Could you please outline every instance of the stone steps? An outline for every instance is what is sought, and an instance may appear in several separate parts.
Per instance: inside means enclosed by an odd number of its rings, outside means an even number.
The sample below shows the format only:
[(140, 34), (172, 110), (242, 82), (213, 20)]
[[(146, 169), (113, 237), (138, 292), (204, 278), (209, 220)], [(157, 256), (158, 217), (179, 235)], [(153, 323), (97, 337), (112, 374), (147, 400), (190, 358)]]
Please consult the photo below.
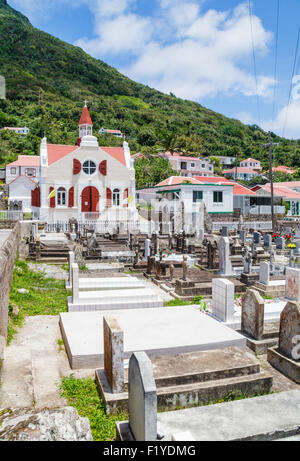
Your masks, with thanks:
[(158, 404), (158, 408), (163, 409), (174, 410), (179, 407), (184, 408), (207, 404), (224, 398), (230, 394), (241, 393), (249, 397), (259, 393), (266, 393), (271, 389), (273, 379), (271, 375), (265, 372), (260, 372), (244, 376), (240, 376), (219, 380), (214, 380), (206, 382), (201, 382), (176, 386), (170, 386), (157, 389)]
[(79, 291), (78, 301), (77, 299), (75, 303), (71, 297), (68, 298), (68, 312), (79, 312), (105, 310), (128, 309), (153, 308), (163, 307), (163, 300), (152, 290), (148, 288), (140, 288), (120, 289), (118, 290), (114, 289), (98, 291)]
[(140, 280), (135, 277), (114, 277), (110, 278), (79, 278), (79, 290), (84, 291), (110, 290), (133, 289), (145, 288), (145, 284)]

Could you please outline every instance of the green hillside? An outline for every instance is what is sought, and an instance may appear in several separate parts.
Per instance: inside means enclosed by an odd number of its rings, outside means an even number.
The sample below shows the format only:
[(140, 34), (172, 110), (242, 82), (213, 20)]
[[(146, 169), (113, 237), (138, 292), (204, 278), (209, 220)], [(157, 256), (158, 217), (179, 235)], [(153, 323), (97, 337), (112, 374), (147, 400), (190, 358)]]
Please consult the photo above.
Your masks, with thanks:
[[(11, 8), (4, 0), (0, 0), (0, 75), (5, 76), (7, 87), (7, 99), (0, 101), (0, 128), (4, 126), (29, 126), (31, 135), (23, 137), (8, 132), (0, 131), (0, 166), (20, 154), (37, 154), (41, 137), (46, 135), (50, 143), (75, 143), (77, 136), (77, 125), (84, 99), (88, 100), (95, 131), (102, 127), (122, 130), (127, 136), (132, 152), (141, 151), (154, 153), (165, 146), (163, 142), (167, 133), (177, 133), (176, 146), (184, 150), (208, 156), (221, 155), (258, 158), (267, 166), (267, 151), (261, 146), (266, 140), (266, 134), (256, 126), (246, 126), (236, 120), (230, 119), (205, 108), (199, 104), (162, 93), (147, 86), (134, 82), (103, 62), (91, 57), (79, 48), (68, 44), (33, 27), (25, 17)], [(281, 140), (274, 135), (274, 140), (282, 142), (276, 153), (276, 163), (300, 167), (300, 141)], [(115, 138), (101, 136), (101, 145), (117, 145), (121, 142)]]

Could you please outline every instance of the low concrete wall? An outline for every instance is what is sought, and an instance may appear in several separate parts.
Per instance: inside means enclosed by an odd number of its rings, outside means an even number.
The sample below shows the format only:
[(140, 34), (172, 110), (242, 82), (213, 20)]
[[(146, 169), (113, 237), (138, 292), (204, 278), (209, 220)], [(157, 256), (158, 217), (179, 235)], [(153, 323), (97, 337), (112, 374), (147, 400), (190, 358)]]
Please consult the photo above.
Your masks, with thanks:
[[(0, 336), (7, 338), (8, 314), (9, 298), (10, 288), (13, 277), (14, 265), (18, 250), (20, 240), (21, 232), (21, 227), (18, 221), (13, 229), (1, 248), (0, 249)], [(0, 340), (0, 348), (2, 343)], [(1, 357), (1, 350), (0, 355)]]

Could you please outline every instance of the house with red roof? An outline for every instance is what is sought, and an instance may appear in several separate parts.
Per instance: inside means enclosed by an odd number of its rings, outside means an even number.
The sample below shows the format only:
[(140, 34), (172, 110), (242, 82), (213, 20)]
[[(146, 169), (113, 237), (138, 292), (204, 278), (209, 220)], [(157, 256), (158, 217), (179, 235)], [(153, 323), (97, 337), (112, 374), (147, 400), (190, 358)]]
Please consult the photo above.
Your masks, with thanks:
[(258, 172), (251, 168), (245, 167), (236, 167), (238, 168), (226, 169), (228, 170), (223, 170), (223, 175), (228, 178), (232, 178), (238, 180), (249, 181), (255, 177), (259, 176)]
[(29, 134), (30, 131), (28, 127), (24, 126), (26, 127), (4, 127), (3, 130), (6, 130), (15, 132), (17, 134), (22, 134), (26, 135)]
[(240, 167), (245, 168), (249, 168), (256, 171), (260, 172), (262, 169), (261, 162), (257, 160), (252, 158), (249, 158), (240, 162)]
[[(216, 177), (201, 177), (197, 178), (177, 176), (173, 176), (166, 179), (153, 187), (137, 190), (137, 202), (141, 205), (144, 203), (151, 204), (151, 208), (161, 212), (167, 212), (170, 216), (171, 221), (178, 212), (180, 217), (183, 212), (185, 224), (192, 226), (193, 230), (204, 226), (203, 219), (204, 219), (203, 206), (205, 204), (206, 211), (210, 214), (228, 214), (233, 213), (233, 184), (221, 177), (221, 181), (215, 181)], [(183, 211), (179, 210), (183, 205)]]
[[(274, 194), (275, 208), (275, 212), (281, 208), (285, 207), (286, 202), (288, 209), (287, 216), (300, 216), (300, 193), (279, 183), (274, 183)], [(266, 184), (264, 185), (258, 185), (252, 188), (252, 189), (258, 196), (269, 200), (270, 204), (271, 190), (271, 184)]]
[(206, 159), (188, 156), (184, 155), (180, 153), (175, 153), (166, 152), (160, 155), (164, 158), (168, 159), (171, 165), (172, 169), (180, 174), (180, 176), (186, 177), (205, 176), (211, 176), (214, 172), (214, 167), (210, 160)]
[[(286, 166), (282, 165), (275, 167), (273, 167), (273, 173), (279, 172), (277, 173), (291, 174), (291, 175), (295, 173), (296, 171), (296, 170)], [(269, 172), (269, 170), (264, 173), (268, 174)]]
[[(100, 219), (112, 221), (128, 220), (128, 212), (131, 219), (137, 219), (137, 211), (135, 205), (135, 177), (134, 162), (131, 158), (128, 144), (124, 142), (122, 147), (100, 147), (97, 138), (93, 136), (93, 124), (87, 107), (85, 104), (78, 124), (79, 134), (76, 145), (60, 145), (47, 143), (47, 138), (42, 139), (39, 156), (19, 156), (17, 161), (7, 165), (7, 182), (9, 186), (9, 199), (14, 198), (16, 185), (30, 181), (31, 207), (35, 218), (48, 222), (67, 221), (73, 217), (80, 221), (90, 219)], [(27, 207), (27, 196), (24, 200)]]
[(125, 138), (125, 136), (120, 130), (110, 129), (101, 128), (99, 131), (100, 136), (101, 135), (103, 135), (107, 134), (112, 135), (119, 138)]

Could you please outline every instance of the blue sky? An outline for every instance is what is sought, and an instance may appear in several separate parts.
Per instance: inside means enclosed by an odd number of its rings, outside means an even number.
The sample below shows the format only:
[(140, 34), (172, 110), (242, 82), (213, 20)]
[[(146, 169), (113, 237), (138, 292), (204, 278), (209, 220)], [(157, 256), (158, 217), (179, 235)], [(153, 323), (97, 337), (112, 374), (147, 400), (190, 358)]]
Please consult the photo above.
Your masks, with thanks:
[[(42, 0), (8, 0), (9, 4), (28, 16), (34, 26), (70, 43), (80, 46), (91, 55), (108, 63), (135, 80), (168, 93), (172, 92), (177, 96), (195, 101), (227, 116), (237, 118), (246, 123), (259, 123), (257, 104), (257, 89), (254, 77), (250, 21), (248, 1), (238, 0)], [(297, 97), (296, 86), (288, 112), (287, 107), (290, 82), (300, 18), (300, 0), (280, 0), (277, 89), (275, 113), (273, 118), (274, 60), (277, 0), (252, 0), (253, 22), (253, 32), (257, 69), (261, 127), (289, 137), (300, 138), (300, 101)], [(286, 116), (287, 123), (284, 131)]]

